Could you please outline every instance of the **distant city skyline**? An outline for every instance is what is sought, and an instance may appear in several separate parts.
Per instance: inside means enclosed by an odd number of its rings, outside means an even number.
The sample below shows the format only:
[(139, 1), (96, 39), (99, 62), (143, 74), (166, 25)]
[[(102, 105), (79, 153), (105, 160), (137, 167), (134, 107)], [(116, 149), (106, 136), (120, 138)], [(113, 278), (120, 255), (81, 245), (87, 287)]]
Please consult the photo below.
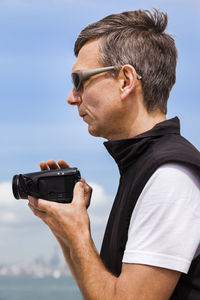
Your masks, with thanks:
[(62, 276), (71, 276), (70, 270), (69, 269), (65, 262), (64, 258), (61, 253), (60, 249), (57, 248), (59, 247), (54, 247), (54, 252), (50, 258), (46, 258), (45, 255), (41, 255), (28, 262), (24, 262), (24, 261), (14, 263), (6, 264), (0, 264), (0, 279), (2, 275), (3, 276), (11, 276), (9, 277), (18, 276), (22, 276), (26, 275), (42, 278), (46, 276), (51, 276), (56, 279)]

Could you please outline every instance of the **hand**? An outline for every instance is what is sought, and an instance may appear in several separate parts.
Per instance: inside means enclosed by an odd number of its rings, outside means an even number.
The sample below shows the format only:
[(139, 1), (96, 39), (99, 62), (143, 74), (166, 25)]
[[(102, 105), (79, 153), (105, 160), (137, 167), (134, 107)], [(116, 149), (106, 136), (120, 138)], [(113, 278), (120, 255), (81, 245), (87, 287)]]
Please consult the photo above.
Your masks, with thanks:
[[(68, 168), (70, 167), (68, 163), (63, 160), (59, 160), (57, 164), (56, 163), (54, 160), (48, 160), (48, 162), (41, 161), (40, 166), (41, 170), (46, 170), (64, 168)], [(92, 188), (87, 184), (83, 178), (81, 178), (81, 182), (85, 183), (84, 189), (85, 191), (84, 195), (85, 199), (86, 206), (87, 208), (89, 207), (92, 193)]]
[[(92, 191), (91, 187), (86, 183), (84, 179), (80, 179), (82, 180), (76, 184), (74, 189), (73, 198), (72, 202), (68, 204), (63, 204), (49, 201), (41, 199), (37, 199), (29, 196), (29, 206), (33, 213), (44, 221), (49, 227), (60, 243), (61, 240), (68, 247), (72, 246), (90, 235), (90, 225), (89, 218), (87, 212), (87, 207), (89, 206), (91, 197)], [(51, 159), (47, 162), (41, 162), (40, 164), (41, 170), (55, 169), (60, 168), (65, 168), (70, 166), (64, 161), (59, 159), (58, 164)]]

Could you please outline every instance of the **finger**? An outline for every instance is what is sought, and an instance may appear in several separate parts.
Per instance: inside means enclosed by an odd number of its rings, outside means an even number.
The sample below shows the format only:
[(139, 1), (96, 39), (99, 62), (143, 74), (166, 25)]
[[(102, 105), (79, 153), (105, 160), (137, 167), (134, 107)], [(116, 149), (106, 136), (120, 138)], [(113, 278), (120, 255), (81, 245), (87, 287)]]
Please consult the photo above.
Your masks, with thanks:
[(58, 169), (59, 167), (54, 160), (48, 160), (48, 162), (47, 163), (50, 169)]
[(75, 204), (81, 205), (82, 207), (82, 205), (85, 206), (84, 193), (84, 185), (83, 183), (79, 181), (79, 182), (76, 183), (74, 189), (73, 194), (73, 198), (72, 202)]
[(53, 206), (57, 205), (55, 204), (57, 203), (53, 203), (47, 200), (42, 199), (38, 198), (33, 198), (35, 197), (28, 196), (29, 204), (30, 202), (31, 206), (38, 210), (42, 212), (47, 213), (51, 215), (53, 214)]
[(92, 193), (93, 190), (91, 186), (86, 183), (84, 179), (83, 178), (84, 182), (84, 194), (85, 198), (86, 208), (88, 208), (90, 204)]
[(45, 170), (49, 170), (49, 168), (46, 162), (45, 161), (41, 161), (43, 162), (40, 162), (40, 168), (42, 171)]
[(90, 186), (86, 183), (85, 184), (85, 192), (88, 193), (92, 194), (92, 187)]
[(59, 167), (62, 168), (70, 168), (69, 164), (63, 160), (59, 160), (58, 163)]
[(37, 205), (36, 202), (37, 204), (37, 199), (31, 196), (28, 196), (29, 203), (33, 206), (35, 207)]
[(44, 211), (43, 212), (45, 211), (42, 210), (41, 209), (38, 205), (38, 200), (40, 199), (36, 198), (32, 197), (33, 196), (28, 196), (29, 204), (34, 208), (38, 210)]
[(45, 224), (49, 226), (48, 223), (49, 225), (49, 220), (50, 220), (49, 216), (45, 213), (36, 209), (29, 203), (28, 205), (31, 210), (35, 216), (36, 216), (42, 220)]
[(84, 178), (81, 178), (80, 180), (83, 184), (84, 182), (84, 189), (86, 193), (92, 193), (92, 187), (87, 184)]
[(77, 182), (74, 188), (73, 198), (72, 202), (85, 208), (87, 208), (89, 207), (92, 193), (92, 188), (88, 185), (87, 184), (80, 181), (78, 182)]
[(28, 205), (31, 210), (34, 214), (35, 215), (40, 218), (43, 219), (45, 219), (46, 213), (41, 211), (37, 209), (33, 206), (32, 206), (30, 202), (29, 201)]

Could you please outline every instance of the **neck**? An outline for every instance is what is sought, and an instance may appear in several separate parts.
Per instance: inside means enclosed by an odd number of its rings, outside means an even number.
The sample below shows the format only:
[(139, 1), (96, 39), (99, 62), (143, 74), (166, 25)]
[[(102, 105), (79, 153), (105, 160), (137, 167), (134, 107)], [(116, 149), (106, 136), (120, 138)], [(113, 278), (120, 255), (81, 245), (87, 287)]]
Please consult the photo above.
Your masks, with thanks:
[(162, 113), (159, 111), (155, 111), (150, 113), (146, 112), (143, 111), (141, 114), (137, 114), (137, 116), (129, 122), (127, 122), (126, 127), (117, 133), (112, 135), (107, 139), (110, 140), (116, 140), (123, 139), (132, 138), (147, 131), (151, 129), (157, 124), (161, 122), (166, 120), (166, 115)]

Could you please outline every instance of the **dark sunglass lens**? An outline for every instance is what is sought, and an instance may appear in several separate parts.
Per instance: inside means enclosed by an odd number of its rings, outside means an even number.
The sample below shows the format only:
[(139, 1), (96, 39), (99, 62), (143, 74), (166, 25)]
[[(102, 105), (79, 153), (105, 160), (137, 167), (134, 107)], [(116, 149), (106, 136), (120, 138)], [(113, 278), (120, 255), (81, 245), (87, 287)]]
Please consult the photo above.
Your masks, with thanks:
[(78, 90), (80, 82), (79, 77), (80, 76), (76, 73), (72, 73), (72, 81), (75, 89)]

